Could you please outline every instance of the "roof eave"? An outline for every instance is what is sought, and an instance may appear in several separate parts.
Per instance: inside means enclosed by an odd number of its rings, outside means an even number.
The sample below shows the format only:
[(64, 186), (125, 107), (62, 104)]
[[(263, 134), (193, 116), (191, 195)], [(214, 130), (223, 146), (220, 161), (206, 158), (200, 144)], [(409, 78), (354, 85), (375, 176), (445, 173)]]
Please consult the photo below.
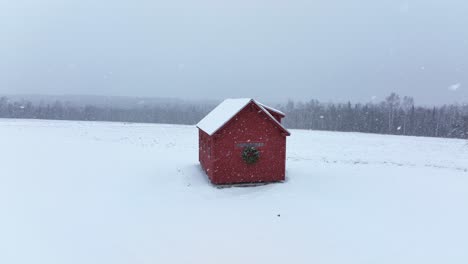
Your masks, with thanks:
[(243, 110), (251, 103), (255, 103), (256, 102), (252, 99), (250, 99), (244, 107), (243, 107), (234, 114), (234, 115), (215, 130), (211, 133), (209, 133), (203, 129), (196, 125), (196, 127), (203, 131), (211, 137), (212, 136), (213, 136), (220, 131), (236, 116)]
[(199, 126), (199, 122), (196, 126), (196, 127), (204, 132), (211, 137), (212, 136), (213, 136), (220, 131), (237, 115), (249, 105), (252, 103), (261, 109), (276, 125), (286, 136), (290, 136), (292, 134), (277, 120), (275, 119), (270, 111), (271, 111), (285, 118), (285, 114), (275, 109), (273, 109), (267, 106), (260, 103), (253, 99), (250, 99), (245, 105), (245, 106), (240, 109), (228, 120), (226, 120), (226, 122), (210, 133)]
[(286, 136), (290, 136), (291, 134), (279, 121), (274, 118), (271, 114), (263, 105), (259, 103), (254, 100), (252, 100), (254, 104), (258, 106), (262, 111), (266, 113), (275, 124), (282, 130), (286, 133)]
[(262, 103), (256, 101), (256, 103), (262, 106), (268, 110), (273, 112), (279, 115), (284, 118), (286, 116), (285, 113), (282, 112), (276, 109), (266, 105)]

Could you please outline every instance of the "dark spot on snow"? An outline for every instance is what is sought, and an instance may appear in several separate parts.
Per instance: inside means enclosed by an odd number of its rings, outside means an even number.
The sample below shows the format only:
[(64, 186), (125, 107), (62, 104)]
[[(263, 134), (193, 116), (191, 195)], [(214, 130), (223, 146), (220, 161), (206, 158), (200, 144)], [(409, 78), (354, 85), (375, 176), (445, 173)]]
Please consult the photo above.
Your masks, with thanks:
[(278, 213), (277, 217), (281, 217), (280, 213), (279, 215)]

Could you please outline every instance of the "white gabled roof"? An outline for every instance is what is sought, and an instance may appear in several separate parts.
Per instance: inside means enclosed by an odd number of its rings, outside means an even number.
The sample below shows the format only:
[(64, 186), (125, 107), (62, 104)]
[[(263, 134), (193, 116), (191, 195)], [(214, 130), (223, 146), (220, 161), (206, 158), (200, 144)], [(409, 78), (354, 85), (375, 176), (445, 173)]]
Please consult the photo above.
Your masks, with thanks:
[(240, 98), (238, 99), (226, 99), (213, 110), (199, 122), (196, 126), (211, 136), (216, 132), (234, 117), (238, 113), (252, 101), (276, 123), (289, 134), (289, 131), (280, 124), (268, 111), (269, 110), (284, 115), (283, 113), (277, 110), (274, 110), (250, 98)]
[(269, 106), (263, 104), (259, 102), (255, 102), (259, 105), (270, 111), (274, 112), (283, 116), (284, 118), (285, 114), (281, 111), (276, 109)]

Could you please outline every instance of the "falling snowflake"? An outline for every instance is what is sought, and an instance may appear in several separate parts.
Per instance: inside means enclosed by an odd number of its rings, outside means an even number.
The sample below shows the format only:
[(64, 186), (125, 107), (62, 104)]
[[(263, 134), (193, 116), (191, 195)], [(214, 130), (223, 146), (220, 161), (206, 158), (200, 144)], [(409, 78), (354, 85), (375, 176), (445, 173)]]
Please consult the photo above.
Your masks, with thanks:
[(452, 91), (456, 91), (461, 87), (461, 83), (458, 83), (454, 84), (448, 87), (448, 90)]

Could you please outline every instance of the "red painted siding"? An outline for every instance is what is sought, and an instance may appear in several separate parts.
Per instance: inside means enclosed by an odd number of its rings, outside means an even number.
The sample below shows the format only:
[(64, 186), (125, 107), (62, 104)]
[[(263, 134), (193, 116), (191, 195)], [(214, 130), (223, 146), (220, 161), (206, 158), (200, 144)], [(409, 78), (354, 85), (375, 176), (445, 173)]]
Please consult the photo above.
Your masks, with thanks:
[(208, 134), (201, 130), (199, 130), (199, 161), (211, 181), (212, 179), (213, 172), (212, 168), (213, 162), (213, 157), (212, 153), (213, 149), (213, 138), (208, 135)]
[[(242, 110), (222, 128), (211, 137), (203, 131), (200, 131), (200, 161), (211, 181), (215, 184), (225, 184), (240, 183), (281, 181), (285, 179), (286, 145), (286, 136), (282, 130), (257, 106), (252, 102)], [(242, 158), (243, 147), (239, 145), (246, 143), (257, 143), (261, 146), (256, 147), (260, 152), (260, 159), (254, 164), (246, 164)], [(210, 145), (211, 155), (208, 152), (208, 145)]]

